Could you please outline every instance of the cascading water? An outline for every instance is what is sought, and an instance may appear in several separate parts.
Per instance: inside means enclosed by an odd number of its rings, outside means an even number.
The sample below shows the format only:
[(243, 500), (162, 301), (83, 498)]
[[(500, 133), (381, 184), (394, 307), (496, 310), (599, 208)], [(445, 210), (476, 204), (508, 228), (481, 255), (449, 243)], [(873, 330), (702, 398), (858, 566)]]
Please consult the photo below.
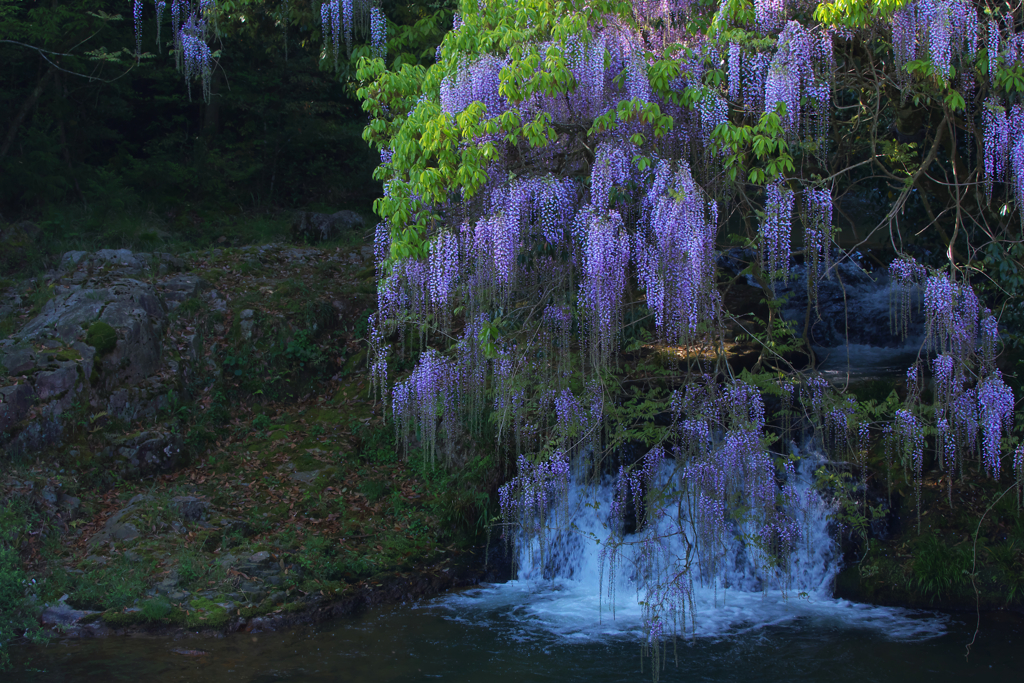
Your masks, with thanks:
[[(463, 618), (483, 617), (496, 611), (513, 615), (524, 629), (540, 629), (575, 641), (616, 637), (649, 638), (653, 606), (661, 607), (659, 637), (702, 637), (727, 635), (807, 618), (826, 624), (877, 629), (895, 639), (929, 637), (943, 633), (945, 620), (904, 610), (863, 605), (832, 598), (832, 582), (840, 569), (841, 555), (831, 533), (830, 506), (813, 486), (814, 469), (823, 459), (812, 452), (798, 458), (786, 484), (787, 516), (802, 529), (789, 545), (783, 562), (771, 561), (756, 541), (758, 534), (749, 521), (737, 521), (717, 539), (711, 552), (698, 546), (707, 542), (693, 516), (700, 503), (691, 496), (663, 495), (668, 504), (646, 513), (649, 523), (639, 532), (615, 537), (617, 480), (609, 475), (594, 483), (578, 472), (564, 496), (550, 508), (543, 531), (518, 545), (518, 579), (453, 595), (444, 602)], [(672, 495), (672, 476), (678, 476), (672, 460), (663, 460), (652, 483)], [(673, 588), (672, 572), (687, 572), (681, 591)]]

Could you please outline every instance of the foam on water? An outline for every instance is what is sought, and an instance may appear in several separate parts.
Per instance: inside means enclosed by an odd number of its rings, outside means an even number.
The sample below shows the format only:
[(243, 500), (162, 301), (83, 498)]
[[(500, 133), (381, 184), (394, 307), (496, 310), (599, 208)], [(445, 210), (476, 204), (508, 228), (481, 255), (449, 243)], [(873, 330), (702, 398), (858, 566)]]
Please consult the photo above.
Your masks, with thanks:
[[(598, 485), (575, 484), (552, 517), (544, 551), (536, 541), (520, 549), (518, 580), (486, 586), (446, 597), (442, 603), (463, 619), (484, 624), (496, 613), (513, 618), (522, 629), (545, 632), (573, 641), (625, 637), (644, 637), (642, 602), (651, 596), (635, 562), (641, 545), (637, 536), (628, 537), (610, 592), (607, 558), (601, 555), (608, 532), (607, 515), (614, 497), (614, 482), (608, 477)], [(746, 530), (738, 528), (715, 575), (703, 576), (693, 571), (692, 608), (688, 608), (684, 637), (716, 637), (737, 634), (775, 625), (810, 621), (817, 628), (868, 628), (898, 640), (931, 638), (945, 632), (946, 619), (930, 613), (860, 604), (832, 598), (832, 583), (840, 568), (840, 554), (829, 532), (829, 508), (811, 485), (811, 465), (806, 460), (791, 483), (798, 494), (791, 514), (800, 520), (804, 533), (790, 557), (789, 573), (778, 577), (752, 559), (754, 552), (742, 542)], [(666, 514), (656, 528), (662, 569), (670, 571), (674, 562), (685, 556), (687, 541), (677, 520)], [(663, 483), (670, 474), (672, 465), (666, 462), (660, 476)]]

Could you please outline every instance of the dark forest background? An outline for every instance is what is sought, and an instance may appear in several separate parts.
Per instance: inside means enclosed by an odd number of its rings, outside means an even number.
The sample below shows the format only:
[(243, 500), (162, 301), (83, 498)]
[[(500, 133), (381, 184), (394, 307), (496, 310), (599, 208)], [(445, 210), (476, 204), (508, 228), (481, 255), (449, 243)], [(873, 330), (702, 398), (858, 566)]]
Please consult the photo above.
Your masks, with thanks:
[[(368, 215), (381, 186), (371, 178), (378, 157), (360, 137), (367, 119), (355, 97), (350, 65), (368, 49), (358, 39), (350, 58), (343, 50), (337, 62), (323, 48), (317, 1), (224, 0), (218, 3), (210, 102), (204, 101), (200, 82), (187, 83), (175, 66), (169, 12), (164, 12), (159, 46), (155, 5), (144, 3), (141, 59), (137, 59), (130, 0), (0, 0), (0, 219), (8, 256), (0, 266), (11, 276), (42, 267), (62, 251), (75, 248), (122, 247), (145, 250), (199, 247), (224, 238), (233, 244), (268, 240), (285, 231), (293, 210), (335, 211), (348, 208)], [(393, 53), (388, 61), (428, 61), (450, 21), (452, 1), (385, 3)]]

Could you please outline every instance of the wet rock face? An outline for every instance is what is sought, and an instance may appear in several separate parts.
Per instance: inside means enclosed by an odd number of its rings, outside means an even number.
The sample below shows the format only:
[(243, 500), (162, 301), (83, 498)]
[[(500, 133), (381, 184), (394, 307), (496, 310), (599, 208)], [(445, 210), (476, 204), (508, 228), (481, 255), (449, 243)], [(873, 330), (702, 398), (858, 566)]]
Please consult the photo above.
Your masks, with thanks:
[[(853, 262), (847, 261), (836, 265), (834, 276), (818, 281), (817, 307), (812, 304), (810, 312), (810, 339), (813, 346), (834, 347), (849, 343), (881, 348), (896, 348), (904, 346), (904, 337), (892, 320), (892, 302), (896, 295), (886, 273), (880, 272), (869, 273)], [(778, 286), (777, 295), (790, 295), (782, 313), (784, 319), (796, 322), (796, 335), (803, 336), (808, 300), (808, 275), (806, 266), (798, 265), (791, 269), (789, 282)], [(908, 337), (917, 338), (924, 332), (919, 290), (912, 295), (913, 304), (908, 328)]]
[(308, 212), (300, 212), (295, 216), (292, 226), (292, 240), (314, 243), (333, 239), (351, 230), (363, 229), (364, 223), (362, 216), (352, 211), (340, 211), (333, 214), (327, 214)]

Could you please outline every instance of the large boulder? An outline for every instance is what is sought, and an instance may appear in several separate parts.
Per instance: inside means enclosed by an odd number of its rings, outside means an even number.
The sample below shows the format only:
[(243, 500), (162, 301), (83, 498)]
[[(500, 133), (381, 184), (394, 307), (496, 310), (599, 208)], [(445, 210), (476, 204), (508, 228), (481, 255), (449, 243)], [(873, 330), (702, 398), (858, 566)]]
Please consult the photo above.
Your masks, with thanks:
[(364, 223), (362, 216), (352, 211), (343, 210), (332, 214), (328, 214), (308, 212), (300, 212), (295, 216), (292, 226), (292, 238), (296, 241), (314, 243), (334, 239), (349, 231), (363, 229)]

